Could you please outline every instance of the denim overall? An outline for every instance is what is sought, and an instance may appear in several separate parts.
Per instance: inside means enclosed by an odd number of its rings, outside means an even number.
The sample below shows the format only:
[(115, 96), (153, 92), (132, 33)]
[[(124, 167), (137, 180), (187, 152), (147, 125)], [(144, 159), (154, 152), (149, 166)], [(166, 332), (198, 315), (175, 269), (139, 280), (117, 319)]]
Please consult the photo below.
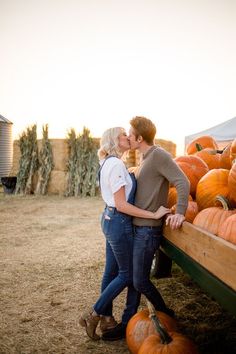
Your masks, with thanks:
[[(132, 217), (126, 214), (120, 212), (114, 207), (106, 206), (103, 212), (101, 222), (101, 227), (106, 239), (106, 263), (102, 281), (101, 294), (99, 298), (94, 306), (94, 310), (100, 315), (108, 316), (112, 316), (112, 302), (127, 286), (128, 288), (126, 302), (126, 306), (122, 316), (122, 323), (126, 325), (131, 317), (136, 313), (140, 302), (140, 293), (134, 289), (132, 282), (133, 274), (132, 270), (133, 250), (133, 232)], [(136, 187), (136, 180), (134, 174), (130, 174), (132, 181), (132, 188), (127, 201), (133, 205), (134, 201)]]

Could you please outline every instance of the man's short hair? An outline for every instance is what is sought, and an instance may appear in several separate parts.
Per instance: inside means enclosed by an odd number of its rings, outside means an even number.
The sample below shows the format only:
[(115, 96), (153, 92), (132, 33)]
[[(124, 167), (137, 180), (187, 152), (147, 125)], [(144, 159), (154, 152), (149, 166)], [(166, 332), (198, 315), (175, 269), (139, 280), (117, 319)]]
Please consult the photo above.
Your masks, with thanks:
[(135, 116), (130, 120), (130, 124), (135, 131), (136, 139), (138, 136), (142, 136), (142, 137), (147, 144), (151, 145), (154, 143), (154, 139), (156, 134), (156, 127), (154, 123), (149, 119), (145, 117), (141, 116)]

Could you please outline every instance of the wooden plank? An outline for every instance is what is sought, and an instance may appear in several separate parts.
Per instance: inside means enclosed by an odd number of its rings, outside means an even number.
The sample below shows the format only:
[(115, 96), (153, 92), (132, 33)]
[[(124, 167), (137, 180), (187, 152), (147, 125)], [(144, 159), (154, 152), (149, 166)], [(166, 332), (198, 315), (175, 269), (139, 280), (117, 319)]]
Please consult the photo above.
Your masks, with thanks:
[(236, 291), (236, 245), (228, 242), (185, 221), (180, 229), (176, 230), (172, 230), (167, 226), (164, 227), (164, 234), (165, 238), (210, 272), (235, 291)]
[(175, 261), (184, 271), (188, 273), (193, 280), (213, 298), (225, 309), (235, 316), (236, 316), (236, 293), (235, 291), (209, 272), (203, 267), (196, 262), (184, 252), (178, 248), (164, 237), (162, 241), (162, 247), (167, 255)]

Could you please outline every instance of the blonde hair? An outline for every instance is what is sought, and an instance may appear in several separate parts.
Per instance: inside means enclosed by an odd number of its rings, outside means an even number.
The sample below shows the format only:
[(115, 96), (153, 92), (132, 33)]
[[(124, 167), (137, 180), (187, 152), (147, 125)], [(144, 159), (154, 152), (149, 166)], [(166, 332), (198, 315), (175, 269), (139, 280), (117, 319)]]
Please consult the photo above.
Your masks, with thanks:
[(110, 155), (111, 155), (115, 156), (119, 158), (122, 156), (122, 152), (120, 152), (119, 147), (119, 136), (124, 130), (124, 128), (120, 127), (114, 127), (106, 130), (103, 134), (100, 140), (100, 147), (98, 151), (98, 156), (100, 161), (101, 160), (105, 158)]

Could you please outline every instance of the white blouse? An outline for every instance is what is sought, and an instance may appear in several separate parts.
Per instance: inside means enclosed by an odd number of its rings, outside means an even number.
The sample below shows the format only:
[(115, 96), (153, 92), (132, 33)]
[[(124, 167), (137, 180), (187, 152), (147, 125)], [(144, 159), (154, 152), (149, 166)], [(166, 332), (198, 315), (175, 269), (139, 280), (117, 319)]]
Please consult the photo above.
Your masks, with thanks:
[(132, 188), (132, 180), (123, 161), (121, 159), (114, 157), (109, 157), (106, 161), (102, 160), (100, 162), (101, 166), (104, 162), (104, 165), (101, 170), (100, 177), (100, 184), (101, 194), (103, 199), (105, 203), (109, 206), (115, 207), (114, 196), (113, 196), (123, 185), (125, 188), (125, 192), (126, 200), (128, 200), (128, 197)]

